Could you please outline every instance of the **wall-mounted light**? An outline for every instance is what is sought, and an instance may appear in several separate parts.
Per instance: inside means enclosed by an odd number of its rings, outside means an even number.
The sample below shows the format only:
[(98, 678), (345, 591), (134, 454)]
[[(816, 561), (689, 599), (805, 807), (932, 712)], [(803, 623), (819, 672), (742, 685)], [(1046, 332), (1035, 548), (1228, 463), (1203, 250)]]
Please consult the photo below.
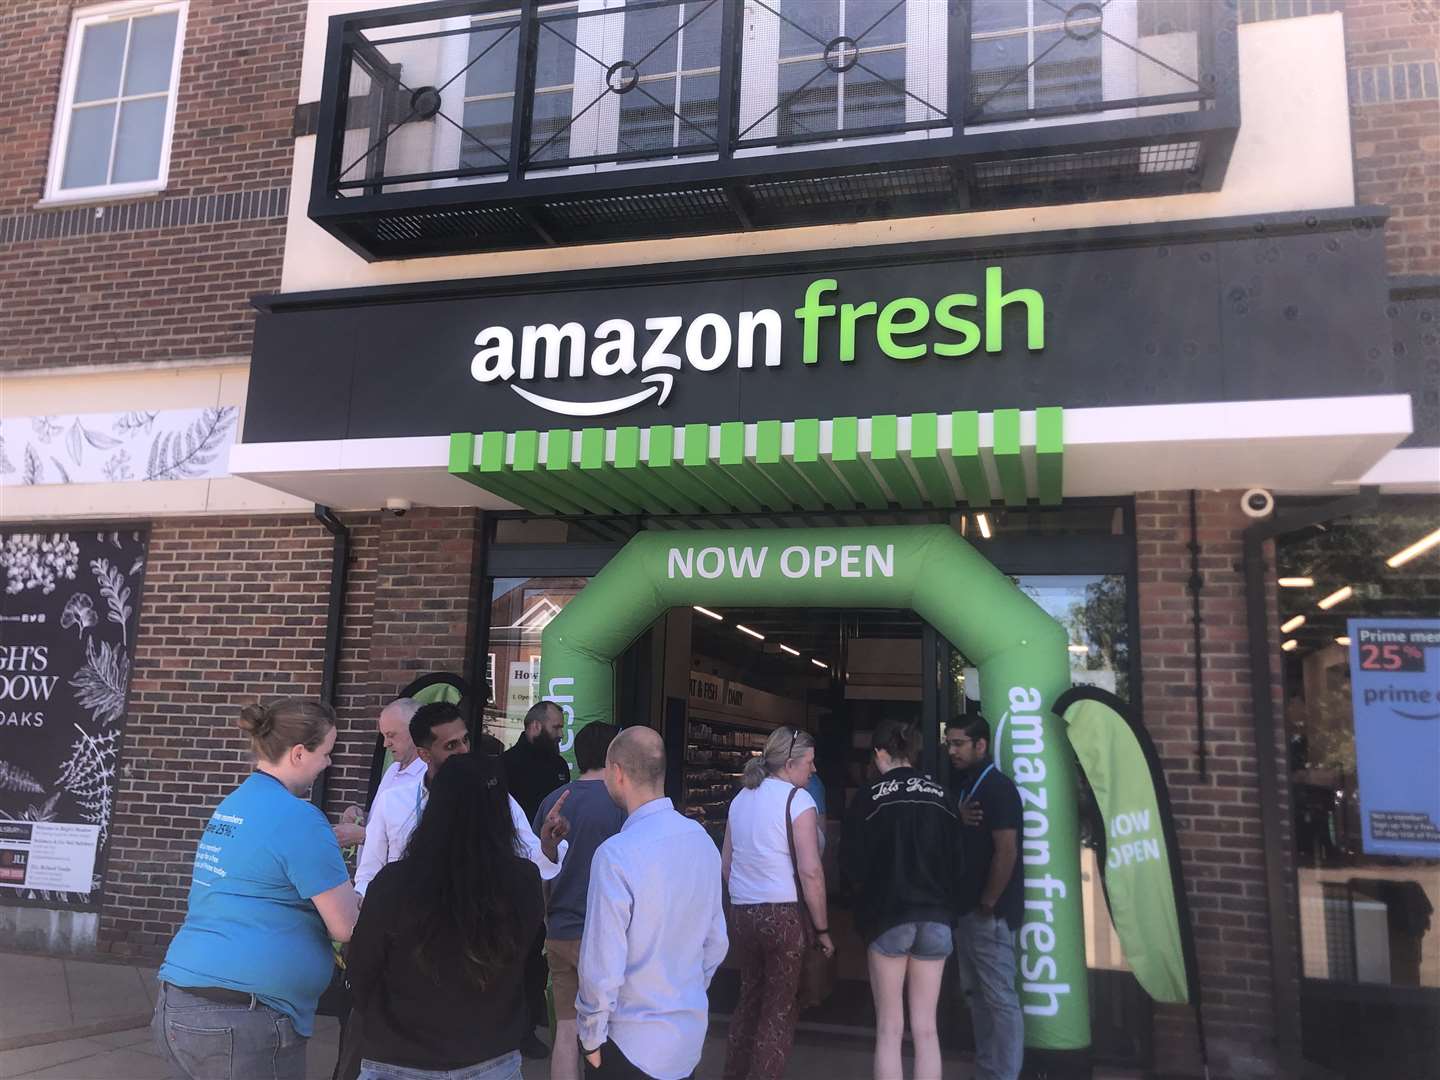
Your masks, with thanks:
[(736, 624), (736, 629), (741, 632), (758, 640), (765, 641), (765, 635), (741, 624)]
[(1306, 576), (1290, 576), (1278, 578), (1277, 583), (1281, 588), (1310, 588), (1314, 586), (1314, 578)]
[(1294, 639), (1288, 639), (1282, 643), (1281, 647), (1282, 651), (1289, 652), (1294, 651), (1298, 646), (1298, 642)]
[(1431, 533), (1393, 555), (1386, 560), (1386, 565), (1393, 569), (1401, 566), (1429, 550), (1440, 544), (1440, 528)]
[(795, 657), (799, 657), (801, 655), (799, 651), (785, 644), (779, 644), (779, 649), (783, 652)]
[(702, 614), (718, 621), (724, 621), (723, 616), (716, 612), (702, 606), (697, 605), (693, 605), (694, 610)]
[(992, 535), (991, 525), (987, 514), (982, 512), (975, 515), (975, 519), (981, 535), (985, 539), (990, 539)]
[(1088, 654), (1089, 650), (1089, 646), (1082, 644), (1069, 644), (1067, 647), (1069, 652), (1075, 654)]
[(1303, 615), (1297, 615), (1282, 624), (1280, 628), (1281, 632), (1287, 634), (1304, 625), (1307, 618)]
[(823, 661), (816, 658), (811, 658), (810, 662), (814, 665), (824, 670), (829, 671), (829, 665)]
[(1351, 643), (1351, 638), (1348, 636), (1342, 635), (1335, 638), (1335, 643), (1342, 646), (1348, 647)]
[(1353, 586), (1346, 585), (1317, 602), (1321, 610), (1328, 610), (1349, 599), (1353, 596)]

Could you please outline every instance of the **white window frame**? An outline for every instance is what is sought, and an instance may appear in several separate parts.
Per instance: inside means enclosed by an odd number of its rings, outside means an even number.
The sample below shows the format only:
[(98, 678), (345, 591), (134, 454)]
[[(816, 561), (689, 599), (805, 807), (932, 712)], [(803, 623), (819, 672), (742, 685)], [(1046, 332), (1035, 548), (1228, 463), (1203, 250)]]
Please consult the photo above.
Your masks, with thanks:
[[(75, 10), (72, 14), (66, 48), (60, 91), (53, 128), (43, 204), (73, 203), (128, 197), (162, 191), (167, 185), (189, 0), (120, 0)], [(73, 110), (73, 102), (85, 28), (91, 25), (172, 11), (178, 13), (158, 172), (155, 179), (66, 189), (60, 188)], [(112, 159), (117, 136), (112, 129)], [(117, 100), (115, 124), (119, 122), (120, 109)], [(123, 92), (124, 69), (122, 65), (120, 88)]]
[[(1138, 69), (1136, 52), (1121, 42), (1128, 41), (1132, 46), (1139, 47), (1138, 0), (1111, 0), (1105, 7), (1104, 24), (1113, 37), (1102, 38), (1100, 56), (1100, 75), (1103, 100), (1123, 100), (1138, 96)], [(1055, 116), (993, 122), (982, 121), (965, 125), (965, 132), (994, 132), (1129, 118), (1148, 113), (1175, 111), (1175, 107), (1160, 107), (1109, 109)], [(1064, 28), (1064, 17), (1038, 0), (1028, 0), (1027, 23), (1007, 30), (984, 32), (983, 37), (991, 40), (1009, 37), (1027, 37), (1027, 62), (1035, 62), (1035, 34)], [(1033, 66), (1024, 77), (1028, 107), (1033, 108), (1035, 101), (1035, 70)]]

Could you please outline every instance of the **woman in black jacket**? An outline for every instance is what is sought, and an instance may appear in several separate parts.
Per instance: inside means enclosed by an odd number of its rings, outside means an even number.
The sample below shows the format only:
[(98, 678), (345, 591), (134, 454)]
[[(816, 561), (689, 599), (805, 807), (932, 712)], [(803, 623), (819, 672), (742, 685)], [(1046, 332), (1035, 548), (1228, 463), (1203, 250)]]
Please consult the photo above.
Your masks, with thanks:
[(892, 718), (878, 725), (871, 744), (879, 779), (858, 791), (848, 809), (841, 851), (842, 870), (855, 898), (856, 925), (867, 944), (867, 957), (877, 1019), (877, 1037), (873, 1065), (875, 1080), (900, 1080), (905, 998), (909, 997), (911, 1033), (915, 1049), (915, 1078), (938, 1080), (942, 1070), (935, 1014), (945, 962), (953, 947), (951, 928), (955, 919), (958, 846), (958, 811), (944, 788), (912, 767), (922, 744), (918, 727)]
[(449, 758), (431, 782), (428, 803), (401, 860), (384, 867), (370, 884), (352, 940), (347, 965), (356, 1003), (363, 1013), (361, 1080), (463, 1075), (469, 1080), (520, 1080), (519, 1049), (529, 1028), (524, 989), (525, 948), (540, 930), (545, 910), (538, 870), (516, 853), (515, 831), (497, 761), (468, 753)]

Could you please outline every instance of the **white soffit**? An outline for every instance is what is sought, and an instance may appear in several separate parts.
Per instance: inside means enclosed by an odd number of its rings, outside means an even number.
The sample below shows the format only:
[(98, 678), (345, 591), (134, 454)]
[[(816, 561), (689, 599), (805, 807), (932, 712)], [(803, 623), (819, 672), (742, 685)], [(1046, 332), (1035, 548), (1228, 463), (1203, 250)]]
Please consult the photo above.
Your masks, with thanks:
[[(1074, 409), (1064, 409), (1063, 493), (1066, 498), (1125, 495), (1153, 490), (1268, 488), (1280, 494), (1329, 493), (1339, 487), (1378, 484), (1391, 491), (1435, 491), (1434, 474), (1440, 462), (1440, 449), (1395, 450), (1412, 430), (1410, 398), (1404, 394), (1354, 397)], [(389, 498), (406, 498), (419, 505), (513, 509), (515, 505), (448, 473), (449, 437), (421, 437), (234, 445), (230, 458), (230, 473), (341, 510), (381, 508)]]

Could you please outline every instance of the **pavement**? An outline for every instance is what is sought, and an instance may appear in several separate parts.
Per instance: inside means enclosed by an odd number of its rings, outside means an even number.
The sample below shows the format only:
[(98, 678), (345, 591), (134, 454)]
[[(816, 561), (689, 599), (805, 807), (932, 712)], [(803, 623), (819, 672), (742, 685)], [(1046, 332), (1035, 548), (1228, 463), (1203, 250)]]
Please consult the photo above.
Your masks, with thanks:
[[(171, 1080), (168, 1068), (152, 1044), (148, 1027), (156, 991), (155, 970), (149, 967), (0, 952), (0, 1080)], [(788, 1080), (869, 1080), (871, 1047), (867, 1039), (805, 1030), (801, 1028), (786, 1076)], [(337, 1056), (338, 1024), (333, 1018), (320, 1017), (307, 1051), (307, 1080), (328, 1080)], [(708, 1040), (695, 1080), (719, 1080), (725, 1051), (723, 1028)], [(946, 1058), (944, 1080), (968, 1080), (974, 1074), (967, 1055)], [(547, 1062), (526, 1061), (523, 1072), (525, 1080), (547, 1080)]]

